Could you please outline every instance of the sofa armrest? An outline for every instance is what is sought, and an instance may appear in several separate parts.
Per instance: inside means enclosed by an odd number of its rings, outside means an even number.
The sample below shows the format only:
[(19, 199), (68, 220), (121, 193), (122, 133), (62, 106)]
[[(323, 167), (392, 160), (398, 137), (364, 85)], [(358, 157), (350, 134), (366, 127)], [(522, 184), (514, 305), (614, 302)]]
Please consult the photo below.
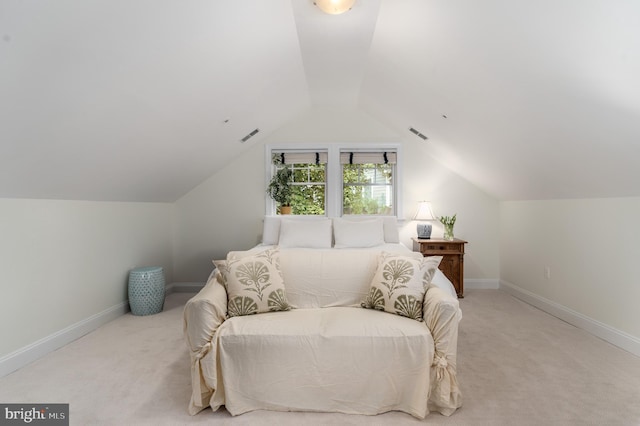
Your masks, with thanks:
[(225, 288), (217, 281), (217, 272), (211, 276), (211, 277), (205, 286), (193, 297), (185, 303), (183, 322), (183, 329), (189, 348), (192, 352), (196, 352), (212, 340), (214, 333), (226, 318), (227, 310), (227, 297)]
[(431, 393), (429, 399), (429, 409), (439, 412), (444, 415), (450, 415), (462, 405), (462, 397), (457, 382), (456, 372), (457, 354), (458, 325), (462, 317), (458, 301), (442, 289), (432, 285), (427, 289), (423, 306), (423, 316), (426, 324), (430, 330), (434, 341), (435, 350), (433, 363), (431, 367)]
[(210, 405), (212, 396), (216, 393), (218, 399), (223, 397), (223, 390), (215, 391), (221, 387), (218, 383), (218, 370), (216, 353), (215, 334), (219, 326), (225, 321), (227, 312), (227, 296), (225, 287), (217, 281), (218, 272), (216, 271), (210, 278), (205, 287), (185, 304), (183, 316), (183, 330), (190, 354), (191, 365), (192, 394), (188, 412), (193, 415)]

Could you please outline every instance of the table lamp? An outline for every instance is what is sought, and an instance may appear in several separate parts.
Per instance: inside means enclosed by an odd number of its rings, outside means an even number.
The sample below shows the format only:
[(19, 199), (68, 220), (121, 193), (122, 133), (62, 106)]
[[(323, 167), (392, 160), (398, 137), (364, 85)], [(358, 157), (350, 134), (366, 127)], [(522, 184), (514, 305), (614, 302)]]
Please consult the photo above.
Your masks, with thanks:
[[(421, 221), (431, 221), (436, 219), (431, 208), (431, 203), (427, 201), (423, 201), (419, 203), (419, 204), (416, 212), (412, 220)], [(418, 223), (417, 226), (417, 235), (419, 239), (430, 239), (432, 229), (432, 225), (429, 223)]]

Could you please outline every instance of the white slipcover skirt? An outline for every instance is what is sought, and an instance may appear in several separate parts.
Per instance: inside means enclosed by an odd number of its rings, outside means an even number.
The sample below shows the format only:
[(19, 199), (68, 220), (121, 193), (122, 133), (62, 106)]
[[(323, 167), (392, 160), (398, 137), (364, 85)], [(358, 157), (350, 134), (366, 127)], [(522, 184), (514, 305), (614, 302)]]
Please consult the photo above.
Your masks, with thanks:
[(304, 309), (230, 318), (221, 325), (216, 334), (223, 386), (218, 392), (223, 391), (226, 409), (233, 415), (259, 409), (286, 411), (316, 411), (371, 415), (399, 409), (421, 419), (426, 416), (430, 385), (430, 368), (434, 355), (434, 343), (428, 327), (422, 322), (383, 312), (355, 307), (332, 307), (328, 308)]

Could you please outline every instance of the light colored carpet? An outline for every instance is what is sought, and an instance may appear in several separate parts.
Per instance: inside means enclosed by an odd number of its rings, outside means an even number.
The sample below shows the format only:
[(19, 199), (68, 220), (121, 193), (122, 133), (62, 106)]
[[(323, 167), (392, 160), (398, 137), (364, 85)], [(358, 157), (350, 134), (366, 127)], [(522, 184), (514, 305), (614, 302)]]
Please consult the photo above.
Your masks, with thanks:
[(286, 413), (259, 411), (233, 417), (223, 410), (213, 412), (208, 409), (193, 417), (186, 412), (190, 391), (188, 355), (182, 333), (182, 308), (191, 294), (177, 293), (169, 295), (163, 313), (144, 317), (127, 314), (32, 364), (0, 380), (0, 402), (69, 403), (71, 425), (174, 425), (206, 423), (220, 425), (408, 425), (421, 423), (440, 425), (640, 425), (640, 359), (593, 336), (542, 312), (498, 290), (469, 290), (461, 301), (463, 320), (460, 326), (458, 372), (464, 399), (464, 406), (449, 418), (432, 413), (422, 422), (404, 413), (394, 412), (371, 417), (325, 413)]

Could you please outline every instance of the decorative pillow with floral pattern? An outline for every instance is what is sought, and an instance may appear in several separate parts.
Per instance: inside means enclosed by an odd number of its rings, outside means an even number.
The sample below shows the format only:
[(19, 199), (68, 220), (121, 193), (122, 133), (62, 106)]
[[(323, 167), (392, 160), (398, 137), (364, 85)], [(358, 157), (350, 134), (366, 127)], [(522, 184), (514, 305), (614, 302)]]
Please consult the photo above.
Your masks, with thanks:
[(423, 321), (423, 300), (427, 289), (442, 259), (441, 255), (422, 258), (401, 255), (393, 253), (384, 252), (380, 255), (377, 269), (371, 284), (370, 292), (361, 303), (362, 308), (375, 309), (407, 317), (419, 321)]
[(229, 317), (277, 311), (286, 311), (291, 309), (286, 297), (285, 287), (280, 268), (279, 250), (275, 247), (253, 255), (243, 256), (238, 252), (230, 252), (225, 261), (213, 261), (220, 271), (219, 280), (225, 287), (227, 291)]

